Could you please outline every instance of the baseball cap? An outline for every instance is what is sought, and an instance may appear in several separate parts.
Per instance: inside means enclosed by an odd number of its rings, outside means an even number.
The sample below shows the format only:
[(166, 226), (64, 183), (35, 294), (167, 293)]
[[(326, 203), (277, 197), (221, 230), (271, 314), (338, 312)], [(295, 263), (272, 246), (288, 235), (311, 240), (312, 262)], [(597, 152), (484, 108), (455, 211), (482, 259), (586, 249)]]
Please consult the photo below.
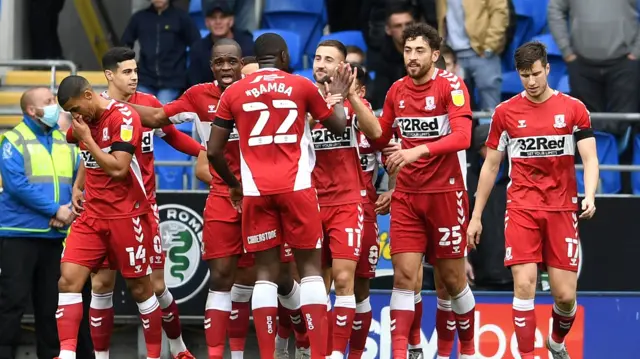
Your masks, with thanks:
[(220, 11), (224, 15), (234, 15), (233, 10), (228, 1), (222, 0), (218, 0), (214, 1), (209, 1), (203, 8), (205, 16), (210, 16), (216, 11)]

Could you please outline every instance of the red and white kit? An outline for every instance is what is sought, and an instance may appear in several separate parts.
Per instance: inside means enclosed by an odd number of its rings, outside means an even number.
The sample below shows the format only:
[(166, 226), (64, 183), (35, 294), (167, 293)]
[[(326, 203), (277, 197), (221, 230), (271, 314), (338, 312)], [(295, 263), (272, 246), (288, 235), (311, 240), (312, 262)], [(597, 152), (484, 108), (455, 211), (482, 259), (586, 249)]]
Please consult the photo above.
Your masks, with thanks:
[(135, 278), (149, 275), (151, 270), (149, 253), (153, 252), (152, 227), (155, 222), (146, 195), (139, 160), (142, 156), (142, 126), (137, 112), (124, 104), (113, 100), (98, 120), (90, 125), (92, 137), (104, 152), (122, 151), (131, 153), (133, 157), (130, 170), (125, 180), (116, 180), (102, 170), (82, 142), (80, 147), (86, 169), (85, 190), (85, 209), (81, 216), (72, 224), (62, 261), (79, 264), (95, 270), (100, 267), (107, 256), (112, 269), (118, 269), (124, 278)]
[(380, 119), (383, 135), (373, 143), (379, 148), (387, 145), (395, 132), (399, 133), (403, 150), (427, 144), (431, 155), (407, 165), (397, 175), (396, 187), (392, 198), (390, 231), (392, 254), (409, 252), (426, 253), (429, 262), (433, 264), (436, 258), (440, 259), (463, 258), (466, 254), (466, 232), (468, 221), (468, 200), (466, 190), (466, 157), (464, 151), (455, 152), (464, 136), (470, 137), (471, 125), (471, 113), (468, 93), (464, 82), (454, 75), (443, 70), (435, 69), (432, 77), (425, 84), (415, 85), (410, 77), (405, 77), (395, 82), (388, 91)]
[(543, 103), (533, 103), (522, 93), (499, 105), (494, 112), (486, 145), (490, 148), (501, 151), (507, 151), (509, 161), (511, 182), (508, 187), (507, 208), (505, 215), (505, 265), (528, 263), (542, 263), (548, 266), (577, 272), (580, 260), (579, 249), (578, 221), (576, 213), (578, 200), (574, 163), (577, 133), (591, 129), (590, 116), (583, 103), (572, 97), (554, 90), (553, 95)]
[(348, 101), (344, 103), (347, 120), (347, 124), (343, 135), (334, 135), (318, 121), (312, 129), (313, 144), (316, 152), (316, 163), (312, 176), (313, 185), (317, 188), (324, 238), (324, 258), (325, 264), (330, 265), (332, 259), (344, 259), (356, 261), (360, 259), (364, 218), (363, 197), (364, 193), (358, 148), (358, 142), (359, 132), (356, 127), (355, 115)]

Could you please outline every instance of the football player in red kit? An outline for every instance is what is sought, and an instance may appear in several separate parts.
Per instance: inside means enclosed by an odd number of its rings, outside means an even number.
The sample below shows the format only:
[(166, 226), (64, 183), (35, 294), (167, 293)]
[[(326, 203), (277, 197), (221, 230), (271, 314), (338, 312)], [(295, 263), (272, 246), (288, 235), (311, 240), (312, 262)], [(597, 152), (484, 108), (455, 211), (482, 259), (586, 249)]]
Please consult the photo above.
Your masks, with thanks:
[[(515, 64), (525, 91), (496, 106), (486, 143), (487, 153), (480, 175), (473, 214), (468, 231), (469, 246), (474, 247), (479, 241), (482, 229), (481, 215), (494, 184), (505, 150), (510, 162), (510, 183), (507, 194), (507, 209), (505, 213), (505, 265), (511, 267), (514, 280), (513, 316), (515, 333), (521, 358), (530, 359), (548, 354), (533, 350), (536, 340), (536, 320), (534, 305), (538, 264), (546, 266), (554, 299), (552, 331), (545, 344), (554, 359), (569, 359), (563, 340), (569, 332), (576, 316), (577, 306), (576, 300), (577, 272), (580, 260), (578, 219), (590, 219), (595, 213), (595, 194), (599, 178), (596, 144), (588, 111), (583, 103), (572, 97), (550, 88), (547, 80), (550, 70), (545, 46), (537, 41), (523, 44), (515, 53)], [(574, 162), (576, 145), (584, 166), (585, 197), (581, 204), (582, 212), (579, 217), (576, 213), (578, 201)]]
[[(205, 225), (203, 237), (203, 259), (209, 263), (210, 273), (209, 292), (205, 309), (205, 335), (210, 358), (222, 358), (226, 335), (230, 340), (230, 348), (234, 357), (242, 357), (249, 324), (250, 311), (249, 304), (256, 276), (252, 271), (253, 259), (251, 255), (243, 253), (241, 231), (241, 216), (231, 206), (227, 186), (217, 174), (211, 170), (210, 175), (210, 191), (204, 212)], [(216, 81), (192, 86), (178, 99), (167, 104), (162, 108), (155, 108), (134, 106), (140, 113), (143, 124), (152, 127), (160, 127), (169, 123), (181, 123), (194, 120), (199, 137), (204, 141), (208, 139), (212, 123), (222, 91), (241, 78), (242, 63), (240, 46), (232, 39), (220, 39), (212, 48), (211, 68)], [(237, 133), (234, 131), (225, 149), (225, 155), (231, 165), (235, 176), (240, 177), (240, 165)]]
[[(143, 127), (141, 148), (142, 152), (139, 162), (147, 196), (155, 217), (155, 223), (152, 223), (154, 244), (150, 263), (153, 270), (151, 280), (163, 314), (163, 327), (169, 340), (170, 351), (174, 358), (185, 359), (193, 357), (186, 348), (181, 336), (181, 328), (177, 306), (164, 281), (164, 255), (158, 226), (159, 222), (158, 209), (155, 198), (156, 186), (153, 151), (153, 138), (154, 134), (162, 138), (178, 150), (197, 157), (202, 147), (189, 136), (177, 130), (172, 124), (161, 129), (154, 130)], [(101, 95), (108, 99), (156, 107), (163, 106), (154, 96), (142, 93), (136, 91), (138, 76), (134, 50), (124, 47), (115, 47), (106, 52), (102, 59), (102, 64), (108, 83), (108, 90)], [(106, 259), (100, 270), (92, 276), (92, 297), (89, 314), (92, 324), (90, 328), (95, 351), (96, 359), (109, 359), (109, 347), (114, 322), (113, 297), (116, 271), (110, 269), (109, 263)], [(85, 171), (84, 166), (74, 185), (74, 203), (77, 211), (82, 209), (82, 192), (84, 188)], [(72, 135), (72, 131), (67, 131), (68, 142), (76, 142)]]
[(394, 287), (391, 300), (392, 343), (393, 359), (407, 358), (408, 339), (414, 318), (417, 275), (425, 253), (452, 299), (452, 306), (461, 343), (461, 359), (467, 359), (475, 357), (474, 330), (475, 300), (466, 280), (465, 269), (467, 211), (467, 197), (464, 178), (466, 166), (463, 150), (469, 147), (471, 136), (471, 113), (468, 93), (464, 84), (457, 76), (436, 68), (433, 64), (438, 59), (441, 40), (435, 28), (419, 23), (408, 26), (404, 32), (404, 59), (408, 76), (396, 81), (388, 91), (379, 122), (365, 111), (357, 112), (361, 131), (370, 138), (374, 147), (386, 146), (397, 128), (402, 140), (402, 149), (390, 155), (385, 164), (389, 173), (397, 173), (396, 187), (393, 194), (391, 209), (391, 251), (394, 270)]
[[(330, 107), (312, 82), (302, 77), (289, 74), (281, 70), (288, 68), (289, 55), (286, 43), (278, 34), (266, 33), (256, 39), (255, 50), (260, 69), (228, 88), (220, 100), (208, 145), (208, 157), (215, 170), (230, 188), (231, 200), (236, 208), (242, 212), (244, 248), (255, 255), (257, 278), (252, 303), (254, 321), (262, 358), (273, 358), (275, 347), (275, 321), (278, 309), (278, 286), (276, 282), (280, 274), (280, 245), (288, 244), (293, 250), (298, 270), (302, 279), (299, 291), (299, 300), (310, 341), (312, 358), (324, 358), (327, 338), (326, 295), (321, 267), (322, 229), (316, 194), (311, 182), (311, 175), (315, 162), (311, 133), (306, 118), (307, 111), (338, 135), (344, 132), (346, 121), (344, 109), (340, 103)], [(235, 122), (239, 136), (241, 158), (242, 186), (229, 168), (223, 151)], [(346, 95), (351, 79), (348, 71), (341, 71), (330, 85), (331, 93)]]
[(59, 307), (56, 314), (61, 349), (59, 359), (74, 359), (79, 326), (83, 313), (81, 289), (92, 271), (98, 269), (107, 256), (113, 269), (118, 269), (127, 282), (133, 298), (138, 305), (143, 325), (148, 359), (160, 359), (162, 331), (162, 313), (150, 279), (151, 269), (150, 257), (153, 252), (153, 225), (155, 221), (148, 201), (138, 160), (142, 155), (142, 127), (137, 113), (125, 104), (104, 98), (95, 93), (87, 80), (79, 76), (68, 76), (60, 84), (57, 95), (59, 103), (65, 111), (71, 112), (73, 119), (73, 133), (80, 143), (85, 169), (85, 201), (83, 214), (73, 223), (61, 262), (61, 277), (59, 281)]
[[(361, 179), (360, 161), (358, 151), (358, 137), (353, 114), (348, 102), (344, 102), (347, 113), (347, 125), (343, 134), (336, 135), (314, 118), (312, 122), (312, 134), (316, 157), (316, 162), (312, 175), (313, 184), (317, 191), (324, 237), (324, 264), (328, 271), (325, 276), (325, 285), (328, 294), (334, 282), (336, 297), (333, 312), (330, 316), (332, 323), (329, 328), (331, 335), (328, 351), (332, 358), (339, 359), (344, 357), (352, 329), (356, 308), (356, 301), (354, 293), (354, 283), (356, 268), (360, 257), (364, 216), (363, 197), (364, 184)], [(316, 50), (313, 65), (314, 77), (319, 90), (324, 93), (324, 87), (334, 75), (345, 59), (347, 50), (341, 42), (334, 40), (327, 40), (320, 43)], [(330, 301), (326, 307), (332, 307)]]

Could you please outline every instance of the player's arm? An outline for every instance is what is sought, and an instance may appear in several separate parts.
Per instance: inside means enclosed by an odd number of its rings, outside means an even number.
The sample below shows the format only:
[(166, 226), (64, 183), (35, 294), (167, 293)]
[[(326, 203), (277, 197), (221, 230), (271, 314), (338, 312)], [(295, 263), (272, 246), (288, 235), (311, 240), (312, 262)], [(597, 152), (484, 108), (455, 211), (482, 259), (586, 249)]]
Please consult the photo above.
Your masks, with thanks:
[[(320, 92), (309, 80), (308, 84), (311, 95), (308, 98), (308, 107), (312, 116), (322, 122), (323, 126), (327, 128), (332, 133), (338, 135), (344, 134), (347, 122), (346, 113), (344, 107), (343, 101), (336, 103), (332, 106), (328, 104)], [(354, 79), (348, 66), (339, 67), (327, 89), (329, 94), (341, 94), (343, 99), (346, 98)], [(327, 112), (327, 107), (333, 111)]]
[(83, 159), (81, 160), (78, 166), (75, 180), (73, 184), (73, 189), (81, 192), (84, 191), (85, 186), (86, 170)]
[(224, 155), (224, 150), (234, 126), (235, 121), (231, 112), (229, 103), (231, 96), (228, 89), (220, 99), (216, 113), (216, 117), (212, 125), (210, 137), (207, 144), (207, 156), (210, 163), (223, 181), (231, 188), (240, 188), (241, 184), (230, 169)]
[(190, 136), (180, 131), (173, 125), (169, 125), (162, 128), (162, 132), (164, 133), (163, 139), (171, 146), (175, 149), (181, 152), (189, 155), (194, 157), (198, 157), (201, 152), (205, 150), (202, 145), (201, 145)]
[(201, 181), (207, 184), (211, 182), (213, 178), (209, 170), (209, 162), (207, 156), (207, 151), (201, 151), (197, 159), (196, 165), (195, 172), (196, 177)]
[(162, 107), (158, 108), (154, 107), (138, 105), (130, 103), (126, 103), (138, 112), (141, 122), (145, 127), (154, 128), (162, 128), (171, 124), (169, 118)]
[(113, 142), (111, 148), (111, 152), (107, 153), (102, 151), (93, 138), (90, 137), (83, 141), (86, 147), (102, 170), (103, 170), (111, 177), (118, 180), (124, 180), (128, 173), (135, 149), (135, 148), (131, 143), (125, 142)]
[(350, 91), (348, 98), (354, 113), (358, 121), (358, 126), (361, 132), (364, 133), (367, 138), (372, 139), (379, 139), (382, 135), (382, 127), (378, 119), (371, 110), (371, 108), (365, 104), (361, 97), (356, 92)]
[(584, 168), (583, 174), (585, 191), (585, 198), (582, 203), (582, 207), (583, 213), (579, 216), (582, 218), (591, 218), (595, 211), (595, 195), (599, 179), (599, 161), (597, 155), (596, 143), (593, 131), (591, 127), (591, 122), (589, 113), (584, 105), (578, 102), (576, 105), (576, 116), (577, 114), (576, 129), (574, 132), (574, 137), (577, 144), (577, 148), (582, 160)]

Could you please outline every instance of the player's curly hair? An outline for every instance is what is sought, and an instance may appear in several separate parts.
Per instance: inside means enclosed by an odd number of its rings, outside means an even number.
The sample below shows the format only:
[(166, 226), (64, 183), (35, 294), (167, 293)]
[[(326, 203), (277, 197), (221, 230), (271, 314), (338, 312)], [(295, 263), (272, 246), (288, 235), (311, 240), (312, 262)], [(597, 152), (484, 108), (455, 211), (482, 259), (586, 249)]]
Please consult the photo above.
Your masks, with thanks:
[(516, 50), (514, 55), (515, 65), (517, 70), (530, 70), (535, 62), (539, 60), (544, 68), (548, 63), (546, 46), (540, 42), (536, 41), (532, 41), (526, 43), (522, 45)]
[(403, 32), (403, 43), (406, 43), (407, 40), (412, 40), (418, 37), (422, 37), (429, 45), (432, 51), (440, 49), (442, 41), (442, 39), (439, 35), (437, 30), (431, 26), (425, 23), (413, 23), (405, 28)]

